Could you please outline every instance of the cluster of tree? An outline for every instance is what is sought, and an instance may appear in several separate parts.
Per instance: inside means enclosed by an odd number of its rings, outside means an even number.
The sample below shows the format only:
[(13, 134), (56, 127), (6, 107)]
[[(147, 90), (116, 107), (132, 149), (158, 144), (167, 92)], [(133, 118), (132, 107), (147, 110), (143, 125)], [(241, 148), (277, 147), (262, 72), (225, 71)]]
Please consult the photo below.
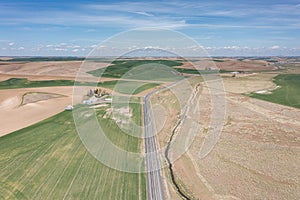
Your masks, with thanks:
[(99, 89), (101, 88), (97, 88), (93, 90), (91, 89), (89, 90), (87, 96), (91, 97), (93, 96), (97, 97), (101, 97), (106, 95), (110, 95), (109, 94), (106, 90)]

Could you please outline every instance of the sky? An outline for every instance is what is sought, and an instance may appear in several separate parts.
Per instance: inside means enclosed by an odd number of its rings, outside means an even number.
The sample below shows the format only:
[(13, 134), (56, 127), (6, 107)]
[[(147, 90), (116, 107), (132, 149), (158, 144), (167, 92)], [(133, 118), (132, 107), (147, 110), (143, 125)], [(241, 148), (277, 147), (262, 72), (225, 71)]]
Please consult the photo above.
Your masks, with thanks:
[(41, 1), (1, 0), (0, 5), (0, 56), (86, 56), (95, 47), (115, 35), (132, 29), (149, 27), (166, 29), (180, 32), (193, 39), (212, 56), (300, 56), (300, 0), (246, 0), (222, 0), (164, 1), (84, 1), (55, 1)]

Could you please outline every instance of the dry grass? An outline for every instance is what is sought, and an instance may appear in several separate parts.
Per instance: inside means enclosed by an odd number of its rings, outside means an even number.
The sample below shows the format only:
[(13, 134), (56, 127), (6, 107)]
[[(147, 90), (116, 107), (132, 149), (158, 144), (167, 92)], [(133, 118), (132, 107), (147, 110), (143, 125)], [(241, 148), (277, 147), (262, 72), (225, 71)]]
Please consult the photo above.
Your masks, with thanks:
[(85, 72), (87, 72), (98, 68), (107, 66), (110, 63), (106, 63), (96, 62), (98, 63), (85, 62), (84, 66), (81, 70), (80, 74), (77, 73), (83, 63), (82, 61), (48, 61), (46, 62), (0, 62), (0, 80), (5, 80), (13, 77), (16, 78), (27, 78), (30, 80), (74, 80), (77, 75), (84, 77), (86, 81), (88, 77), (89, 78), (93, 78), (93, 76)]
[(197, 61), (196, 61), (189, 63), (187, 62), (183, 65), (176, 68), (195, 69), (201, 70), (217, 68), (221, 70), (236, 71), (256, 71), (269, 70), (273, 70), (277, 68), (273, 65), (273, 64), (263, 60), (245, 60), (239, 61), (241, 60), (233, 59), (226, 58), (221, 60), (224, 62), (214, 62), (210, 60), (204, 59)]
[(40, 102), (41, 101), (45, 101), (50, 99), (64, 97), (64, 95), (57, 94), (53, 93), (35, 92), (27, 92), (29, 93), (25, 93), (22, 98), (21, 106), (32, 103)]
[(298, 109), (291, 108), (242, 96), (231, 92), (239, 93), (272, 86), (271, 79), (273, 75), (260, 74), (251, 78), (224, 80), (227, 93), (227, 113), (226, 120), (221, 137), (217, 144), (208, 156), (203, 159), (199, 159), (199, 151), (209, 127), (210, 103), (207, 88), (203, 89), (199, 105), (201, 110), (200, 122), (201, 128), (192, 145), (188, 153), (175, 162), (175, 166), (176, 174), (188, 190), (193, 193), (195, 198), (206, 199), (299, 199), (300, 195), (300, 175), (299, 170), (300, 162), (299, 158), (300, 154), (300, 138), (299, 134), (300, 128), (300, 113)]

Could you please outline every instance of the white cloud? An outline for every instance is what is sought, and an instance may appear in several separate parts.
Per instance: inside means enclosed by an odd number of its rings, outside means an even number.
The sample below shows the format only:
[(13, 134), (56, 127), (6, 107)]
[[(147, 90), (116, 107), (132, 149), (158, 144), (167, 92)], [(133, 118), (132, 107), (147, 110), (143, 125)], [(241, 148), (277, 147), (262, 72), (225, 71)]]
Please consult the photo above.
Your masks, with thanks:
[(232, 50), (237, 50), (241, 48), (237, 46), (227, 46), (222, 48)]
[(12, 46), (16, 43), (13, 42), (8, 43), (9, 46)]
[(89, 29), (84, 32), (96, 32), (98, 30), (94, 29)]
[(279, 49), (281, 47), (277, 45), (273, 45), (275, 46), (270, 47), (270, 49), (275, 50), (275, 49)]
[(73, 49), (72, 52), (78, 52), (80, 50), (78, 49)]
[(19, 47), (18, 50), (24, 50), (26, 48), (22, 47)]
[(140, 15), (149, 16), (147, 17), (152, 17), (155, 15), (151, 14), (152, 13), (137, 11), (139, 12), (133, 12)]
[(58, 51), (67, 51), (67, 49), (65, 48), (56, 48), (53, 50)]

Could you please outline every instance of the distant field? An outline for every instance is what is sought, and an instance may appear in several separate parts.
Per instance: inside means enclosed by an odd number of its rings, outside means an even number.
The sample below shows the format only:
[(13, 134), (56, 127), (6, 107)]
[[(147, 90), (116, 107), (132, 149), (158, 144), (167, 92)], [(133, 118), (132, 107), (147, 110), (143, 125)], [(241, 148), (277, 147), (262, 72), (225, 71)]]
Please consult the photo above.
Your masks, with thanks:
[[(0, 82), (0, 89), (7, 89), (26, 88), (43, 87), (64, 86), (72, 86), (74, 85), (74, 81), (70, 80), (59, 80), (31, 81), (27, 79), (23, 78), (12, 78), (7, 80)], [(160, 84), (152, 83), (148, 83), (133, 81), (122, 81), (112, 80), (114, 81), (109, 81), (98, 83), (98, 86), (113, 89), (118, 82), (119, 86), (118, 89), (115, 91), (124, 94), (137, 94), (143, 91), (159, 85)], [(81, 86), (79, 85), (86, 86), (93, 86), (96, 84), (94, 83), (82, 83), (76, 82), (76, 86)]]
[(190, 74), (199, 74), (197, 75), (206, 74), (212, 74), (217, 73), (220, 71), (218, 70), (205, 70), (189, 69), (179, 68), (175, 68), (176, 70), (177, 71), (181, 73)]
[[(129, 79), (151, 80), (170, 81), (176, 81), (179, 77), (181, 73), (188, 74), (205, 74), (218, 73), (218, 70), (202, 70), (179, 68), (175, 68), (183, 65), (183, 60), (116, 60), (118, 61), (113, 61), (111, 65), (104, 69), (99, 69), (87, 72), (97, 77), (104, 76), (102, 77), (119, 78), (125, 75)], [(145, 70), (135, 69), (133, 68), (143, 65), (145, 65), (148, 64), (153, 68), (146, 71), (148, 72), (142, 72)], [(159, 64), (169, 67), (170, 68), (159, 68)], [(126, 74), (131, 70), (132, 74), (128, 75)], [(217, 62), (223, 62), (221, 60)]]
[[(114, 89), (114, 91), (119, 93), (126, 94), (139, 94), (139, 93), (151, 88), (155, 87), (160, 85), (161, 84), (153, 83), (149, 83), (133, 81), (125, 81), (122, 80), (118, 81), (113, 81), (105, 82), (103, 83), (108, 83), (103, 86), (104, 87), (111, 89)], [(107, 84), (110, 82), (112, 82), (112, 84)], [(117, 86), (115, 85), (118, 84)]]
[(72, 86), (74, 85), (74, 81), (70, 80), (54, 80), (36, 81), (31, 81), (25, 78), (13, 78), (0, 82), (0, 89), (6, 89), (25, 88), (42, 87), (61, 86)]
[[(134, 68), (138, 66), (149, 64), (166, 65), (164, 66), (173, 67), (182, 65), (182, 61), (170, 60), (117, 60), (112, 62), (112, 65), (111, 65), (104, 69), (99, 69), (88, 72), (89, 73), (97, 77), (101, 76), (106, 77), (116, 78), (120, 78), (125, 74)], [(136, 73), (138, 72), (139, 74), (139, 71), (135, 71)], [(163, 76), (159, 78), (165, 78)], [(157, 78), (159, 77), (151, 77), (153, 78)]]
[(293, 107), (300, 108), (300, 87), (299, 89), (300, 83), (300, 74), (280, 74), (274, 78), (274, 83), (280, 87), (276, 89), (272, 91), (271, 90), (271, 94), (262, 94), (252, 93), (251, 92), (250, 97), (256, 98), (276, 103)]
[[(34, 125), (0, 138), (0, 199), (126, 199), (130, 200), (135, 199), (146, 199), (145, 175), (125, 173), (111, 169), (103, 165), (87, 152), (77, 134), (71, 112), (66, 111)], [(140, 140), (124, 134), (120, 136), (121, 131), (109, 119), (105, 120), (99, 119), (100, 123), (109, 130), (111, 126), (115, 132), (108, 132), (109, 138), (122, 148), (136, 152), (140, 151)], [(133, 112), (141, 114), (140, 105), (131, 105), (136, 110)], [(100, 109), (97, 111), (101, 116), (105, 111)], [(140, 115), (135, 118), (141, 120)], [(140, 120), (135, 123), (141, 124)]]
[(49, 61), (80, 61), (86, 59), (82, 57), (16, 57), (6, 60), (6, 62), (32, 62)]

